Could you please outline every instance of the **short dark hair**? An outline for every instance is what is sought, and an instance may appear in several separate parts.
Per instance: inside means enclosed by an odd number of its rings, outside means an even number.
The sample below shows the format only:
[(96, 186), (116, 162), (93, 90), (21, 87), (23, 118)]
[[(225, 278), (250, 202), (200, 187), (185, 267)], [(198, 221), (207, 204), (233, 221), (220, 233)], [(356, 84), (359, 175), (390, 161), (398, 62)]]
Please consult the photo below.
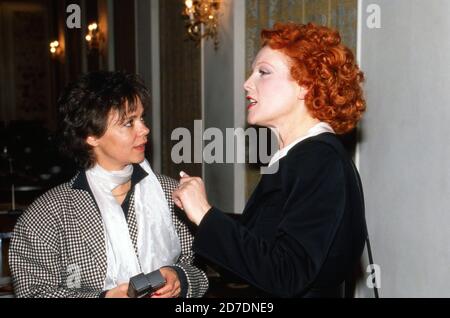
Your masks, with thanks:
[(92, 147), (85, 141), (88, 136), (102, 137), (106, 131), (110, 112), (117, 111), (119, 115), (119, 120), (123, 120), (128, 112), (132, 112), (136, 110), (139, 99), (144, 107), (149, 99), (149, 93), (142, 80), (137, 75), (124, 72), (113, 72), (100, 71), (88, 73), (66, 87), (58, 100), (59, 122), (59, 134), (61, 151), (75, 162), (79, 167), (87, 169), (95, 165), (95, 156)]

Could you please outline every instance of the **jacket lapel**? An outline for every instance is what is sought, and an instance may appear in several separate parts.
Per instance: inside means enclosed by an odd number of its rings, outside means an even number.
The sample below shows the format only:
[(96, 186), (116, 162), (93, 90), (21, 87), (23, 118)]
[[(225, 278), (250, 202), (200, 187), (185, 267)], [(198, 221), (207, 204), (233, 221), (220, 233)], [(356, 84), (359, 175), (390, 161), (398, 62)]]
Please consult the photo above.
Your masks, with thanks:
[[(89, 250), (95, 262), (102, 271), (102, 272), (106, 273), (107, 267), (106, 248), (105, 237), (102, 218), (98, 206), (90, 193), (84, 189), (74, 188), (72, 195), (72, 209), (79, 227), (82, 238)], [(86, 177), (84, 172), (80, 172), (75, 178), (74, 187), (77, 182), (83, 182)]]
[(127, 222), (130, 237), (134, 247), (136, 255), (139, 257), (138, 249), (137, 247), (138, 229), (136, 216), (135, 205), (135, 191), (133, 191), (130, 197), (130, 200), (127, 215), (128, 215)]

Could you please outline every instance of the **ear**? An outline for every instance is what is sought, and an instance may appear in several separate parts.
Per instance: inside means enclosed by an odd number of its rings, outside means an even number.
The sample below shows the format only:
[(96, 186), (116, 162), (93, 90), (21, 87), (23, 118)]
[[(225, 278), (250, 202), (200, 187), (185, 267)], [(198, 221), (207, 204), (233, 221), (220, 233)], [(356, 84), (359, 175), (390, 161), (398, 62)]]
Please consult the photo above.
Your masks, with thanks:
[(92, 136), (88, 136), (86, 139), (86, 143), (91, 146), (93, 147), (97, 147), (99, 143), (99, 141), (96, 137)]
[(298, 99), (301, 100), (305, 100), (305, 97), (308, 92), (308, 89), (302, 86), (299, 86)]

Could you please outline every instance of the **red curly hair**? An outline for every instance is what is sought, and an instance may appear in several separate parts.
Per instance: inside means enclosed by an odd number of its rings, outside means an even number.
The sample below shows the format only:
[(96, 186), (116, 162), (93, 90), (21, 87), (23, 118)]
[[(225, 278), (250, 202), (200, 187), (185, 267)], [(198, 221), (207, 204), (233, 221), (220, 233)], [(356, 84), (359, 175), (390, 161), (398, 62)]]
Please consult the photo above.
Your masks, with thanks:
[(263, 45), (281, 51), (289, 57), (293, 63), (291, 70), (291, 76), (297, 81), (299, 85), (308, 89), (305, 99), (305, 104), (312, 116), (331, 125), (337, 134), (343, 134), (353, 130), (366, 108), (361, 86), (364, 76), (357, 65), (353, 54), (348, 48), (341, 44), (341, 38), (338, 32), (329, 28), (309, 23), (305, 25), (290, 23), (277, 23), (272, 30), (263, 30), (261, 34)]

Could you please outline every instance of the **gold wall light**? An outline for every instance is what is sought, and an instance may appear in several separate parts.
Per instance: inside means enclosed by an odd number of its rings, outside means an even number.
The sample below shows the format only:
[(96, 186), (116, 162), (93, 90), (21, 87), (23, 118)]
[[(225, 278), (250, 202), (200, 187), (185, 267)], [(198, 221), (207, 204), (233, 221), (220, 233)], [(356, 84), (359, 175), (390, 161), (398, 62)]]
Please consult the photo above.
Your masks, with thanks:
[(202, 39), (213, 39), (216, 50), (218, 47), (218, 26), (219, 18), (220, 0), (185, 0), (185, 8), (182, 15), (186, 18), (187, 22), (186, 26), (189, 37), (199, 44)]
[(50, 42), (50, 51), (52, 58), (54, 58), (58, 57), (61, 53), (61, 48), (58, 41), (57, 40)]
[(88, 48), (89, 50), (96, 49), (100, 49), (100, 47), (102, 40), (102, 35), (96, 22), (94, 22), (88, 25), (88, 32), (86, 36), (85, 37), (86, 42), (87, 40)]

